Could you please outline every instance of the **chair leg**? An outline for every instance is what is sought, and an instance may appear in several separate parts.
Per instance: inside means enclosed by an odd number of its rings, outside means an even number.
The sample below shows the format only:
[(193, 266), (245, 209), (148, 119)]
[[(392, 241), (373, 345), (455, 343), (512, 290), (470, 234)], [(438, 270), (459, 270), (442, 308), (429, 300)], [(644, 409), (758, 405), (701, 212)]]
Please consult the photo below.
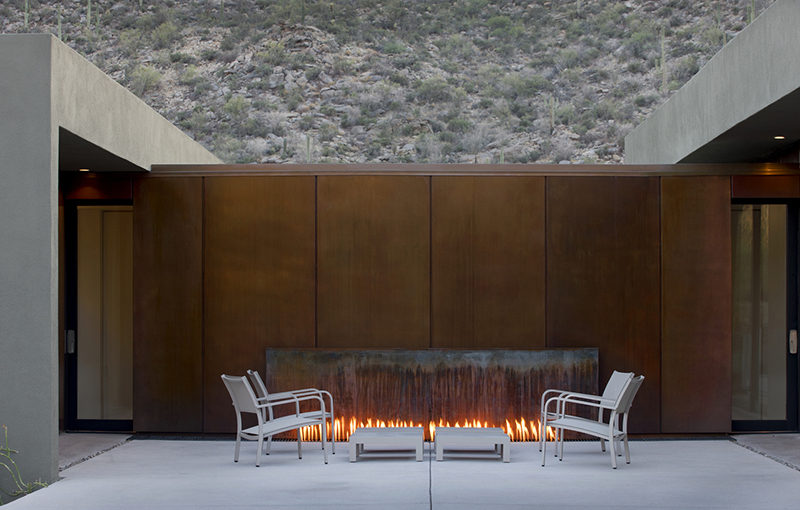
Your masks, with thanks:
[(298, 427), (297, 432), (297, 440), (298, 458), (302, 460), (301, 441), (301, 431)]
[(604, 439), (600, 439), (601, 452), (605, 452), (606, 450), (605, 441)]
[(267, 439), (265, 447), (265, 451), (266, 455), (269, 455), (271, 451), (272, 436), (269, 436)]
[(234, 462), (238, 462), (239, 458), (240, 448), (241, 438), (237, 432), (237, 436), (235, 442)]
[(262, 436), (259, 430), (258, 446), (257, 451), (256, 467), (260, 467), (260, 463), (263, 445), (263, 434)]
[(558, 445), (559, 447), (558, 449), (560, 450), (559, 461), (563, 461), (564, 441), (564, 430), (562, 429)]
[(545, 440), (542, 444), (541, 442), (542, 461), (542, 465), (543, 467), (545, 466), (546, 454), (546, 449), (547, 443)]
[(323, 452), (324, 462), (326, 464), (328, 464), (328, 461), (326, 445), (327, 436), (326, 423), (323, 419), (323, 423), (321, 425), (321, 444)]
[(614, 469), (618, 468), (617, 467), (616, 457), (615, 442), (613, 438), (612, 437), (609, 441), (609, 447), (611, 459), (612, 467)]
[(624, 448), (625, 452), (626, 464), (630, 464), (630, 455), (628, 441), (627, 435), (625, 435), (624, 438)]
[(557, 429), (555, 435), (555, 447), (554, 456), (558, 458), (558, 450), (559, 442), (563, 440), (564, 429)]
[(539, 450), (541, 453), (542, 449), (542, 441), (544, 436), (543, 429), (543, 425), (541, 421), (542, 420), (540, 420), (538, 428), (539, 436)]

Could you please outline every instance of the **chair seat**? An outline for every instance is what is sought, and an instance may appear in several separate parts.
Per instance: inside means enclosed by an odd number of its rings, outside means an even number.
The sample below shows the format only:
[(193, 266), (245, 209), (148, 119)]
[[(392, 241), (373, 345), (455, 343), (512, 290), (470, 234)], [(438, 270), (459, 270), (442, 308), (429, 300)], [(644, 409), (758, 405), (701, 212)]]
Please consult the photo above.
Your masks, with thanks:
[[(274, 418), (264, 423), (261, 430), (263, 435), (270, 435), (292, 430), (309, 425), (319, 425), (320, 421), (320, 412), (309, 412), (298, 415), (290, 415)], [(243, 430), (241, 435), (258, 437), (259, 427), (256, 425)]]
[[(564, 416), (552, 421), (547, 421), (548, 425), (559, 428), (563, 428), (592, 435), (598, 437), (607, 437), (609, 434), (609, 427), (608, 423), (599, 422), (595, 420), (573, 416)], [(614, 436), (618, 436), (622, 435), (622, 431), (615, 427), (614, 432)]]

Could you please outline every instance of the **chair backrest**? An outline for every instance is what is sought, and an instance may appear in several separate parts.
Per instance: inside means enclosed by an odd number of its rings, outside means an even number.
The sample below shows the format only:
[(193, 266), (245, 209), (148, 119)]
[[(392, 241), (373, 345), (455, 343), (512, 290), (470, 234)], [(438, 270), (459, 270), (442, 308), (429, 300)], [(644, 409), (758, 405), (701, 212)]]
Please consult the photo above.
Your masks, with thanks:
[(255, 395), (245, 376), (229, 376), (223, 374), (221, 377), (231, 397), (233, 405), (238, 413), (253, 413), (260, 414), (260, 410), (258, 409)]
[(628, 383), (635, 375), (631, 372), (619, 372), (615, 370), (610, 377), (604, 390), (602, 396), (602, 398), (612, 401), (617, 401), (617, 400), (624, 390)]
[(643, 375), (632, 378), (624, 390), (617, 403), (616, 407), (616, 411), (621, 414), (625, 414), (629, 411), (635, 396), (641, 386), (644, 379)]
[(255, 390), (256, 395), (260, 398), (265, 398), (268, 396), (268, 392), (264, 383), (258, 372), (253, 370), (248, 369), (247, 372), (249, 378), (253, 389)]

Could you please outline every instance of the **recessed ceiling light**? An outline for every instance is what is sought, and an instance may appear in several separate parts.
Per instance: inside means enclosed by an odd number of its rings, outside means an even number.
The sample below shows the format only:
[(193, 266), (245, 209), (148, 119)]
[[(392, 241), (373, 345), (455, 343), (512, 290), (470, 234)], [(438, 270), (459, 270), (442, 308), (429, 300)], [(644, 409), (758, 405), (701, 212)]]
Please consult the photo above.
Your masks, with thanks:
[(773, 137), (775, 138), (773, 139), (778, 140), (784, 140), (785, 138), (785, 136), (781, 135), (777, 135)]
[(88, 172), (91, 171), (87, 168), (80, 168), (79, 171), (82, 172)]

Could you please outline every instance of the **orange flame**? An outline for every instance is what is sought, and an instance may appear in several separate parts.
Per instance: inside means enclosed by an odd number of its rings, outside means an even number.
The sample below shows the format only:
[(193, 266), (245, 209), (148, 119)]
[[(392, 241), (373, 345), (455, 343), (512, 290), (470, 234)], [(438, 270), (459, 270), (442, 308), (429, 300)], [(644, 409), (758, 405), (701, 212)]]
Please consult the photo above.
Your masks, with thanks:
[[(438, 422), (430, 421), (427, 425), (428, 436), (431, 441), (435, 438), (436, 427), (482, 428), (499, 427), (510, 437), (511, 441), (538, 441), (540, 422), (521, 417), (512, 423), (506, 418), (505, 424), (495, 425), (479, 419), (473, 419), (462, 422), (458, 421), (453, 424), (441, 417)], [(370, 427), (425, 427), (424, 423), (418, 423), (411, 420), (385, 420), (377, 418), (368, 418), (364, 420), (360, 420), (354, 417), (348, 418), (340, 417), (335, 419), (333, 423), (326, 423), (327, 440), (333, 439), (338, 442), (345, 442), (357, 428)], [(319, 441), (321, 437), (321, 425), (315, 425), (300, 428), (301, 441)], [(547, 427), (546, 435), (549, 440), (555, 439), (555, 432), (551, 427)]]

